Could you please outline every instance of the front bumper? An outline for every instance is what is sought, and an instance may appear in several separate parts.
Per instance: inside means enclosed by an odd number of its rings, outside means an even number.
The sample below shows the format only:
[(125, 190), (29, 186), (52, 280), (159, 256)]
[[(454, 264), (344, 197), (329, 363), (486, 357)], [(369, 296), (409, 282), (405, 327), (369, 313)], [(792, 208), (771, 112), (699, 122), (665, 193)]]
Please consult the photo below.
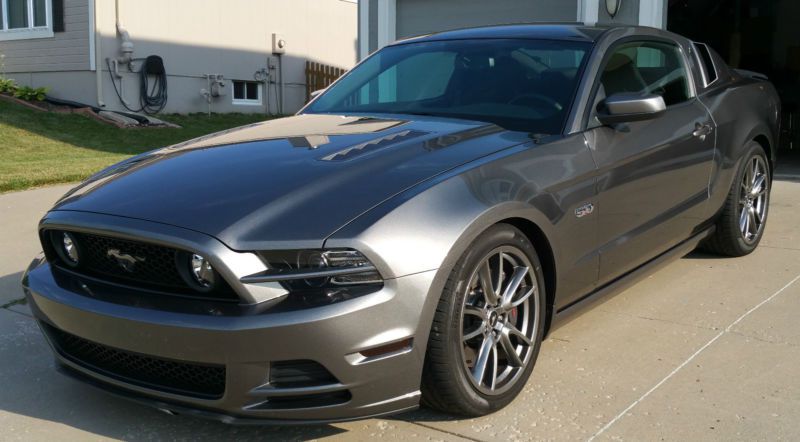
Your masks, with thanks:
[[(270, 421), (281, 422), (332, 422), (393, 413), (417, 407), (419, 400), (419, 388), (429, 325), (423, 313), (435, 271), (388, 280), (380, 291), (351, 300), (308, 310), (235, 316), (202, 315), (151, 309), (102, 301), (68, 288), (43, 259), (33, 263), (23, 278), (23, 285), (35, 317), (44, 325), (110, 348), (166, 360), (225, 366), (225, 391), (219, 398), (199, 398), (148, 387), (105, 374), (64, 354), (46, 332), (62, 371), (123, 396), (163, 409), (238, 423)], [(334, 385), (277, 389), (269, 384), (269, 373), (272, 362), (310, 360), (322, 365), (339, 381)], [(295, 401), (289, 408), (280, 408), (288, 396), (301, 398), (331, 391), (347, 391), (348, 401), (324, 405)], [(412, 346), (367, 358), (359, 352), (412, 338)]]

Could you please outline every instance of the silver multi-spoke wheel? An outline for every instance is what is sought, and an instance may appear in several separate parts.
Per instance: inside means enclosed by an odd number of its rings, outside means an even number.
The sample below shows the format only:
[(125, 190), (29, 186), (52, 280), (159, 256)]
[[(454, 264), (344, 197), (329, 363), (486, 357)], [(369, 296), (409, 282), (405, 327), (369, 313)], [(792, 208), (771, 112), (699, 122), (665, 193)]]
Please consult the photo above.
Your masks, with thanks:
[(763, 159), (759, 156), (754, 156), (745, 167), (742, 183), (739, 202), (739, 226), (743, 239), (749, 244), (754, 243), (759, 236), (766, 217), (769, 180), (767, 167)]
[(754, 251), (763, 236), (768, 216), (771, 185), (771, 165), (763, 147), (755, 141), (751, 141), (742, 148), (744, 152), (733, 182), (715, 223), (715, 229), (702, 245), (705, 250), (727, 256), (744, 256)]
[(530, 261), (522, 251), (512, 246), (502, 246), (491, 251), (475, 268), (466, 287), (460, 325), (462, 349), (462, 360), (472, 383), (478, 390), (488, 395), (501, 394), (511, 388), (523, 374), (532, 357), (537, 336), (539, 312), (538, 284)]
[(429, 338), (421, 386), (423, 404), (443, 411), (470, 416), (482, 416), (508, 405), (523, 389), (537, 359), (545, 324), (547, 300), (545, 288), (546, 275), (535, 248), (526, 235), (515, 226), (499, 223), (487, 229), (476, 238), (455, 264), (446, 281), (434, 315)]

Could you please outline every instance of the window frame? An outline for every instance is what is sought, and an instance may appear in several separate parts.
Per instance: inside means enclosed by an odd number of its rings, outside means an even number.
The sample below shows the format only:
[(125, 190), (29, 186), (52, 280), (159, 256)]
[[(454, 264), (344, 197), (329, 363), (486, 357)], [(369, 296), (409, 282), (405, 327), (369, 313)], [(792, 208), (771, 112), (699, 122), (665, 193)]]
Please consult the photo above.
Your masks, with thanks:
[[(263, 105), (263, 82), (254, 81), (250, 80), (231, 80), (231, 91), (232, 103), (233, 105), (252, 106), (258, 106)], [(250, 83), (257, 85), (257, 90), (258, 98), (255, 100), (247, 99), (247, 84), (252, 84)], [(241, 99), (237, 99), (235, 95), (235, 85), (238, 81), (244, 84), (244, 94), (245, 98)]]
[(593, 118), (596, 114), (595, 103), (601, 84), (602, 75), (612, 56), (617, 50), (621, 46), (632, 43), (656, 43), (672, 45), (677, 48), (683, 63), (686, 73), (689, 91), (687, 100), (666, 107), (667, 111), (679, 107), (687, 105), (697, 99), (698, 93), (697, 87), (695, 81), (695, 76), (688, 59), (686, 48), (679, 42), (675, 40), (663, 37), (647, 35), (635, 35), (618, 39), (611, 44), (605, 51), (603, 55), (597, 71), (595, 75), (584, 113), (584, 119), (582, 127), (584, 131), (602, 127), (602, 125), (592, 125)]
[(0, 30), (0, 41), (7, 41), (50, 38), (54, 37), (53, 16), (53, 5), (52, 0), (44, 0), (45, 8), (45, 18), (46, 22), (45, 26), (34, 26), (35, 17), (34, 14), (34, 0), (26, 0), (28, 16), (28, 27), (22, 28), (9, 29), (8, 25), (9, 21), (8, 14), (8, 4), (9, 0), (0, 0), (0, 7), (3, 11), (0, 15), (0, 20), (2, 27)]

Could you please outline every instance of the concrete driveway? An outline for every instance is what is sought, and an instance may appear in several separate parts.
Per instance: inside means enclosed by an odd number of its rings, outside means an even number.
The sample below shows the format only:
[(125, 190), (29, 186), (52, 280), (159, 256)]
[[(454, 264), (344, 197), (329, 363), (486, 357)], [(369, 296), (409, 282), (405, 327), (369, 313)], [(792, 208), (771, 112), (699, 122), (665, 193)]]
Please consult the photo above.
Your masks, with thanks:
[(0, 439), (65, 440), (106, 439), (194, 439), (363, 440), (377, 438), (412, 440), (528, 440), (539, 439), (576, 440), (775, 440), (800, 438), (800, 298), (800, 231), (797, 212), (800, 208), (800, 181), (783, 172), (774, 185), (769, 224), (760, 249), (746, 258), (727, 259), (695, 253), (679, 260), (553, 333), (543, 345), (537, 366), (523, 394), (509, 408), (481, 419), (455, 419), (425, 409), (391, 418), (315, 427), (235, 427), (181, 416), (173, 417), (120, 400), (54, 373), (51, 354), (25, 306), (14, 302), (21, 294), (17, 286), (21, 271), (38, 249), (34, 225), (48, 205), (68, 188), (63, 186), (0, 196), (0, 306), (0, 357)]

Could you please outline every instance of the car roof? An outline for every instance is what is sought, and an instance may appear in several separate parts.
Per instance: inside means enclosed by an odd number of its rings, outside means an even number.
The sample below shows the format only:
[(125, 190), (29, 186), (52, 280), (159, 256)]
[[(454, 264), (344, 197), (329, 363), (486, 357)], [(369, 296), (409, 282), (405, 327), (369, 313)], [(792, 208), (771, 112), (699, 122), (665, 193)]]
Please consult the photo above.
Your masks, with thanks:
[(574, 23), (531, 23), (494, 25), (451, 30), (413, 37), (397, 41), (392, 44), (401, 44), (413, 42), (470, 39), (511, 39), (515, 38), (578, 41), (592, 43), (596, 42), (608, 31), (612, 29), (619, 30), (634, 30), (638, 29), (650, 33), (657, 30), (653, 28), (646, 28), (635, 26)]

